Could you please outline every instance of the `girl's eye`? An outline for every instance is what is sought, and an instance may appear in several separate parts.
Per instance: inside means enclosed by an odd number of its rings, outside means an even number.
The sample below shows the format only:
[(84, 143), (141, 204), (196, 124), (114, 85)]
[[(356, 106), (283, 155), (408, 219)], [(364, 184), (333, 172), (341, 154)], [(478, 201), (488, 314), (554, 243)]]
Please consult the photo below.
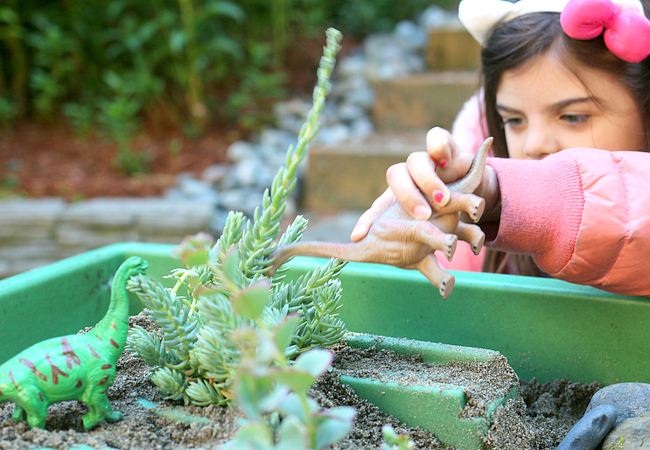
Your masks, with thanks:
[(504, 128), (509, 128), (513, 129), (518, 127), (522, 125), (524, 123), (524, 119), (523, 118), (515, 117), (509, 117), (511, 118), (507, 118), (503, 119), (503, 124)]
[(580, 125), (585, 123), (589, 120), (589, 116), (585, 114), (565, 114), (561, 116), (561, 120), (565, 122), (570, 125)]

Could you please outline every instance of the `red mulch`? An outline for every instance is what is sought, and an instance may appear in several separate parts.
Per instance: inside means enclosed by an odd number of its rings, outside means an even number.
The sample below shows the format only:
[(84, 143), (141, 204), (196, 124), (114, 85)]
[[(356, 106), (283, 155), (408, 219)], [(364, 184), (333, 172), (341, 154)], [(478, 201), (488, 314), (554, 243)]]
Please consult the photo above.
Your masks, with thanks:
[[(131, 148), (134, 152), (146, 152), (149, 156), (149, 173), (130, 177), (115, 167), (116, 145), (96, 136), (85, 141), (77, 136), (65, 125), (56, 126), (33, 123), (19, 123), (10, 130), (0, 128), (0, 198), (15, 195), (35, 197), (57, 196), (72, 200), (104, 196), (156, 196), (175, 183), (178, 173), (189, 172), (199, 175), (203, 169), (212, 164), (226, 161), (225, 154), (229, 144), (235, 140), (245, 138), (234, 127), (211, 131), (199, 139), (185, 139), (179, 131), (171, 131), (174, 127), (157, 120), (132, 143)], [(290, 96), (301, 95), (310, 96), (317, 78), (316, 73), (325, 37), (302, 39), (300, 43), (289, 46), (284, 64), (288, 75), (287, 87)], [(345, 39), (339, 57), (348, 54), (358, 45), (358, 41)]]
[(187, 139), (180, 136), (158, 134), (154, 137), (144, 133), (131, 144), (132, 152), (147, 152), (149, 161), (147, 174), (127, 176), (115, 166), (116, 146), (99, 137), (94, 137), (84, 141), (68, 129), (32, 123), (23, 123), (14, 126), (11, 130), (0, 130), (0, 197), (15, 194), (33, 197), (58, 196), (71, 200), (104, 196), (123, 196), (138, 197), (159, 195), (167, 188), (174, 185), (177, 173), (190, 172), (198, 175), (209, 165), (225, 161), (226, 150), (231, 140), (225, 131), (213, 131), (199, 139)]

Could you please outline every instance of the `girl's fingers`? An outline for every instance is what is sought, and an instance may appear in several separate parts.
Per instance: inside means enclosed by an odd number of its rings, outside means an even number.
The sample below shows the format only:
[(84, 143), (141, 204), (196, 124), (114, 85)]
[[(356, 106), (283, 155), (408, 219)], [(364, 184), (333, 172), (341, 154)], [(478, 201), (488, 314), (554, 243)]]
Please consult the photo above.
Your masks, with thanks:
[(392, 166), (387, 170), (386, 177), (388, 183), (395, 196), (409, 215), (415, 219), (422, 220), (428, 219), (431, 215), (432, 211), (427, 200), (411, 177), (406, 163), (400, 163)]
[(368, 233), (375, 220), (382, 215), (395, 200), (395, 196), (389, 187), (385, 192), (374, 201), (370, 208), (361, 215), (354, 227), (351, 233), (350, 239), (355, 242), (364, 238)]
[(456, 146), (451, 135), (447, 130), (438, 127), (432, 129), (427, 133), (426, 140), (427, 152), (414, 152), (408, 157), (406, 162), (393, 165), (386, 171), (386, 177), (389, 187), (358, 220), (351, 233), (351, 241), (359, 241), (366, 236), (375, 220), (397, 199), (407, 213), (416, 220), (428, 220), (436, 206), (445, 206), (450, 198), (450, 193), (445, 183), (456, 181), (465, 175), (470, 166), (473, 155), (459, 150)]
[(436, 167), (441, 169), (442, 173), (451, 166), (453, 154), (453, 140), (449, 131), (439, 127), (435, 127), (428, 131), (426, 138), (426, 145), (429, 156), (434, 162)]
[(428, 155), (435, 163), (436, 172), (440, 179), (446, 183), (451, 183), (463, 177), (469, 169), (473, 158), (473, 154), (462, 151), (457, 147), (450, 132), (442, 128), (437, 127), (430, 130), (427, 134), (426, 141)]
[[(434, 209), (436, 205), (444, 206), (448, 203), (450, 196), (448, 189), (444, 183), (437, 175), (435, 163), (427, 152), (416, 152), (409, 155), (406, 162), (406, 168), (413, 182), (419, 190), (418, 194), (422, 193), (432, 200)], [(403, 195), (397, 192), (396, 187), (391, 185), (397, 197), (402, 203)], [(413, 195), (417, 195), (414, 191)]]

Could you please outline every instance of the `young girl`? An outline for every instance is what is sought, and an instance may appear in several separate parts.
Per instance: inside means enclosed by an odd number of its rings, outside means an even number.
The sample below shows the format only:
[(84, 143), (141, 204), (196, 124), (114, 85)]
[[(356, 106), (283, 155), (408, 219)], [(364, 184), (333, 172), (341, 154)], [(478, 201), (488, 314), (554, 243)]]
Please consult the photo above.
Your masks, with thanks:
[[(650, 26), (639, 0), (522, 0), (516, 3), (496, 0), (461, 0), (459, 17), (482, 46), (482, 93), (460, 113), (452, 134), (436, 127), (427, 134), (427, 151), (410, 155), (407, 162), (393, 166), (387, 172), (389, 188), (359, 220), (350, 237), (356, 242), (364, 237), (373, 222), (396, 197), (414, 218), (427, 219), (437, 204), (444, 205), (450, 197), (444, 183), (456, 180), (466, 172), (474, 150), (486, 135), (494, 136), (493, 155), (488, 161), (483, 181), (476, 193), (486, 199), (486, 211), (480, 224), (486, 233), (487, 247), (517, 255), (517, 264), (510, 264), (507, 273), (534, 274), (540, 270), (551, 276), (576, 283), (592, 285), (619, 294), (650, 295), (650, 157), (648, 140), (650, 121)], [(491, 270), (503, 260), (491, 253), (485, 259)], [(521, 255), (531, 256), (535, 264), (529, 264)]]

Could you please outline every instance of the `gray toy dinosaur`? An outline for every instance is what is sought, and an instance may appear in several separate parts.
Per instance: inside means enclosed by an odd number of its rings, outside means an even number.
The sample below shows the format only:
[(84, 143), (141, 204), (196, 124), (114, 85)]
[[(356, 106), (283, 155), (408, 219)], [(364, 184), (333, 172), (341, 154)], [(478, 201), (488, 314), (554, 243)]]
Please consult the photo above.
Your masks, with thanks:
[(447, 205), (441, 208), (436, 206), (437, 212), (428, 220), (416, 220), (411, 218), (399, 202), (395, 201), (373, 224), (368, 233), (361, 241), (352, 243), (336, 243), (312, 241), (297, 242), (279, 246), (271, 255), (273, 262), (266, 275), (272, 276), (280, 266), (293, 256), (306, 255), (329, 257), (350, 261), (386, 264), (402, 268), (419, 270), (432, 284), (438, 287), (442, 297), (446, 299), (454, 288), (455, 277), (441, 269), (434, 254), (435, 250), (441, 250), (449, 260), (454, 254), (458, 238), (471, 244), (474, 253), (479, 254), (486, 236), (478, 226), (460, 221), (461, 212), (466, 212), (475, 223), (483, 214), (485, 203), (483, 199), (473, 194), (479, 185), (483, 175), (488, 151), (493, 139), (490, 137), (484, 141), (478, 150), (467, 174), (461, 179), (448, 185), (451, 196)]

